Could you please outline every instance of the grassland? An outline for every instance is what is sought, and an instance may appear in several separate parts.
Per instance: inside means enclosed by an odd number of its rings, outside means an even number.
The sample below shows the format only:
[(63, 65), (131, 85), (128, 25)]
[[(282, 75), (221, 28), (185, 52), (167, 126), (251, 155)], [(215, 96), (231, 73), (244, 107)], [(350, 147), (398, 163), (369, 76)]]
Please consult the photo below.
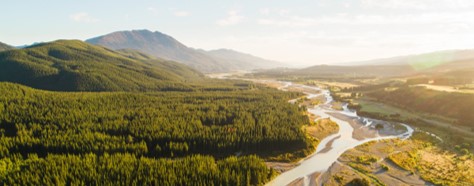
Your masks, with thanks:
[[(313, 122), (308, 126), (303, 126), (303, 129), (310, 137), (315, 139), (319, 142), (320, 141), (329, 135), (337, 133), (339, 130), (338, 124), (334, 122), (329, 119), (325, 118), (327, 119), (321, 119), (315, 122)], [(317, 144), (314, 145), (317, 146)]]
[[(453, 125), (456, 121), (453, 119), (426, 113), (406, 110), (393, 106), (371, 100), (369, 99), (363, 98), (361, 99), (357, 99), (353, 101), (355, 105), (360, 105), (358, 113), (361, 115), (384, 120), (404, 122), (415, 127), (420, 131), (428, 132), (441, 138), (444, 143), (438, 145), (453, 149), (454, 146), (465, 143), (474, 144), (474, 132), (469, 127)], [(472, 147), (467, 149), (473, 153), (474, 151)], [(453, 135), (454, 132), (457, 135)]]
[(474, 90), (466, 89), (460, 89), (456, 87), (450, 86), (433, 85), (427, 84), (418, 84), (413, 86), (419, 86), (427, 88), (431, 90), (442, 91), (446, 92), (450, 92), (465, 93), (474, 94)]
[[(407, 140), (401, 140), (397, 139), (366, 143), (346, 152), (339, 158), (340, 166), (346, 167), (345, 169), (339, 168), (333, 170), (332, 178), (325, 182), (334, 184), (338, 183), (342, 185), (346, 184), (353, 178), (357, 177), (367, 179), (374, 185), (413, 185), (431, 183), (438, 185), (470, 185), (474, 184), (474, 171), (472, 168), (474, 165), (474, 157), (471, 153), (463, 151), (454, 152), (440, 147), (435, 144), (440, 142), (431, 136), (421, 132), (416, 132), (412, 138)], [(352, 175), (352, 177), (347, 177), (347, 175)]]

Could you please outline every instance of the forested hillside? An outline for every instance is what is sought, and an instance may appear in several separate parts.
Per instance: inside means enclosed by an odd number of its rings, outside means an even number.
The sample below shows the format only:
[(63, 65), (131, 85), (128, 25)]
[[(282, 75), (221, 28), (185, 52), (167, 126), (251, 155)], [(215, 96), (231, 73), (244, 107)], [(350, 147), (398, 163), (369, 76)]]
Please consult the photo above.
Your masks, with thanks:
[(138, 58), (136, 52), (133, 56), (130, 52), (117, 52), (101, 47), (95, 46), (79, 41), (58, 40), (54, 42), (39, 44), (23, 49), (0, 52), (0, 81), (5, 81), (23, 84), (31, 87), (49, 90), (70, 91), (139, 91), (162, 90), (190, 90), (189, 82), (199, 80), (203, 78), (202, 74), (181, 64), (150, 58)]
[(431, 90), (421, 87), (401, 87), (392, 91), (377, 90), (368, 94), (368, 95), (375, 98), (379, 101), (388, 103), (409, 110), (415, 110), (433, 114), (456, 119), (460, 125), (468, 126), (474, 129), (474, 115), (472, 111), (472, 107), (474, 104), (474, 94), (463, 93), (446, 92)]
[(115, 182), (135, 184), (182, 185), (188, 183), (201, 183), (205, 185), (232, 185), (261, 184), (269, 179), (274, 173), (266, 167), (262, 160), (253, 156), (236, 158), (231, 156), (237, 153), (266, 156), (270, 152), (277, 154), (292, 153), (312, 148), (300, 127), (304, 124), (308, 124), (309, 120), (303, 113), (303, 108), (286, 103), (289, 99), (300, 95), (297, 93), (283, 92), (261, 87), (229, 91), (159, 92), (139, 93), (125, 92), (75, 93), (42, 91), (11, 83), (0, 83), (0, 183), (14, 184), (19, 183), (43, 185), (48, 184), (109, 184)]

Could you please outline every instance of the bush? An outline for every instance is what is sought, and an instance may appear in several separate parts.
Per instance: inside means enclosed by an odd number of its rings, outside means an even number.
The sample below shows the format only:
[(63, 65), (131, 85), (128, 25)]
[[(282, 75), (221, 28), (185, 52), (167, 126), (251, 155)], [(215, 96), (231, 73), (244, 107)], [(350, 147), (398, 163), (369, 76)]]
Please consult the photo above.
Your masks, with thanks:
[(370, 182), (366, 179), (360, 178), (356, 178), (354, 179), (346, 185), (349, 186), (369, 186), (370, 184)]

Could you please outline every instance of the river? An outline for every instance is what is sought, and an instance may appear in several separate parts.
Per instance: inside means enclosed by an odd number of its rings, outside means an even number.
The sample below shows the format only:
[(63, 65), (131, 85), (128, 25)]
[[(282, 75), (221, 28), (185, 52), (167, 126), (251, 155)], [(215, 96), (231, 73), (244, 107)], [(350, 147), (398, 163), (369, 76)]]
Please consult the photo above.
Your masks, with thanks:
[(303, 160), (294, 168), (281, 174), (269, 183), (267, 185), (281, 186), (286, 185), (297, 179), (303, 178), (304, 185), (309, 185), (309, 175), (317, 172), (322, 173), (328, 169), (345, 151), (367, 142), (372, 141), (385, 139), (398, 138), (405, 139), (410, 137), (414, 130), (409, 126), (405, 124), (400, 124), (406, 128), (403, 132), (399, 132), (395, 134), (381, 136), (381, 135), (360, 140), (354, 138), (354, 129), (347, 119), (342, 119), (334, 115), (341, 114), (350, 118), (359, 120), (364, 123), (364, 127), (370, 127), (374, 120), (358, 116), (356, 112), (347, 108), (348, 104), (344, 104), (342, 111), (332, 109), (331, 104), (334, 100), (331, 96), (329, 90), (321, 89), (317, 87), (303, 85), (293, 84), (289, 82), (284, 82), (285, 85), (279, 89), (285, 90), (292, 86), (320, 91), (321, 92), (317, 94), (305, 92), (307, 98), (312, 98), (320, 96), (324, 96), (326, 100), (324, 104), (321, 104), (313, 108), (308, 108), (308, 111), (322, 118), (329, 118), (338, 124), (339, 130), (337, 134), (330, 135), (322, 140), (317, 147), (315, 152), (304, 160)]

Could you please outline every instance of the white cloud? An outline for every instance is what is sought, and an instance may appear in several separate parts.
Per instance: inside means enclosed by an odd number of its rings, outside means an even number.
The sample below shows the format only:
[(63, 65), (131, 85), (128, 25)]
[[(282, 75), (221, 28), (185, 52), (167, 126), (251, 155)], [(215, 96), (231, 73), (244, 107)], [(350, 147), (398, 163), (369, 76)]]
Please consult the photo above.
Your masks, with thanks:
[(157, 8), (152, 7), (147, 7), (147, 11), (154, 12), (158, 11), (155, 9)]
[(313, 18), (308, 17), (292, 16), (290, 17), (289, 17), (281, 19), (272, 19), (266, 18), (257, 20), (257, 23), (262, 25), (266, 25), (282, 27), (304, 27), (313, 26), (317, 24), (317, 20)]
[(260, 14), (267, 16), (273, 14), (279, 15), (282, 16), (289, 14), (291, 11), (289, 9), (279, 8), (263, 8), (259, 10)]
[(174, 11), (173, 14), (178, 17), (185, 17), (190, 15), (190, 13), (186, 11)]
[(465, 9), (474, 7), (474, 1), (470, 0), (382, 0), (384, 1), (376, 0), (362, 0), (361, 2), (363, 7), (370, 8), (374, 8), (397, 9), (403, 9), (426, 10), (436, 10), (441, 9), (439, 10), (454, 9)]
[(70, 18), (75, 21), (77, 22), (90, 23), (98, 22), (100, 20), (98, 19), (93, 17), (88, 14), (89, 13), (83, 12), (79, 12), (81, 13), (78, 13), (70, 15)]
[(390, 15), (358, 15), (353, 18), (345, 17), (340, 17), (333, 19), (328, 19), (327, 22), (362, 25), (364, 24), (369, 25), (406, 25), (435, 24), (458, 23), (474, 23), (474, 19), (465, 19), (468, 18), (474, 18), (474, 12), (465, 12), (455, 13), (437, 12), (435, 13), (426, 13), (412, 14)]
[(290, 13), (290, 10), (286, 9), (278, 9), (277, 12), (279, 15), (286, 15)]
[(259, 13), (260, 11), (260, 14), (265, 15), (269, 15), (271, 11), (270, 8), (264, 8), (260, 9)]
[(436, 12), (434, 13), (402, 14), (396, 15), (368, 14), (351, 15), (347, 14), (339, 14), (331, 16), (308, 17), (296, 16), (285, 16), (277, 18), (264, 18), (257, 20), (257, 24), (284, 27), (306, 27), (322, 25), (341, 25), (354, 26), (361, 25), (359, 26), (368, 25), (387, 25), (391, 26), (398, 25), (405, 25), (448, 24), (452, 24), (454, 23), (466, 25), (474, 24), (474, 16), (474, 12), (462, 12), (458, 13), (440, 12)]
[(232, 11), (229, 11), (227, 17), (219, 20), (216, 23), (220, 26), (224, 26), (235, 25), (241, 22), (245, 17), (241, 15), (239, 15), (239, 12), (234, 10), (230, 10)]

